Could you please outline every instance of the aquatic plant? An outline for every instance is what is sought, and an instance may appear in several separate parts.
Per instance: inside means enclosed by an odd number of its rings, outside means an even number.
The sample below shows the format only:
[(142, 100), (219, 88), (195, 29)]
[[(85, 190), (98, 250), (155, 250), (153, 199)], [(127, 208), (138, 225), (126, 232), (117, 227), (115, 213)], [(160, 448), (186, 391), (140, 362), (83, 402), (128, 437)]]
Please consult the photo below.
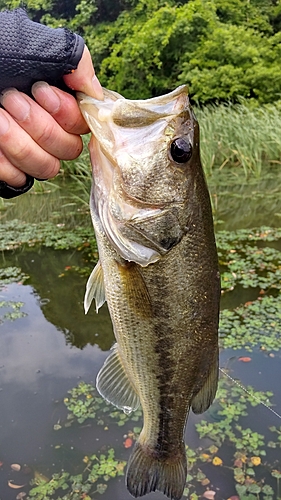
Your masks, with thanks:
[(23, 246), (32, 247), (40, 245), (58, 250), (75, 249), (84, 253), (90, 258), (91, 257), (93, 262), (97, 261), (98, 255), (96, 242), (92, 228), (78, 227), (75, 231), (68, 229), (62, 224), (56, 224), (49, 222), (45, 222), (32, 224), (21, 221), (15, 220), (2, 222), (0, 228), (0, 251), (5, 251), (14, 250)]
[(275, 166), (280, 163), (281, 139), (277, 131), (281, 124), (281, 113), (278, 107), (271, 105), (251, 109), (243, 103), (234, 105), (224, 104), (217, 106), (209, 106), (195, 110), (200, 125), (201, 135), (201, 157), (206, 173), (211, 176), (217, 169), (230, 169), (236, 174), (242, 170), (247, 178), (251, 175), (259, 177), (268, 165)]
[(231, 311), (227, 309), (221, 311), (219, 333), (220, 331), (220, 344), (221, 348), (244, 349), (251, 352), (255, 346), (264, 351), (279, 351), (281, 342), (281, 320), (280, 297), (264, 296), (257, 300), (248, 302), (238, 307)]
[[(268, 500), (273, 500), (274, 491), (271, 485), (264, 480), (265, 472), (269, 472), (279, 482), (279, 471), (265, 459), (268, 448), (281, 447), (281, 429), (274, 426), (269, 428), (273, 434), (272, 440), (266, 443), (265, 437), (253, 429), (245, 425), (245, 419), (250, 413), (252, 408), (263, 402), (266, 406), (271, 406), (272, 391), (263, 392), (255, 391), (250, 385), (245, 388), (224, 376), (220, 380), (216, 400), (200, 422), (195, 424), (201, 443), (208, 443), (195, 449), (186, 446), (186, 451), (189, 467), (184, 497), (190, 499), (198, 498), (212, 487), (212, 467), (223, 467), (228, 474), (230, 486), (234, 488), (241, 499), (261, 498)], [(70, 391), (64, 401), (68, 409), (72, 408), (71, 420), (80, 423), (93, 417), (93, 403), (95, 407), (96, 418), (99, 424), (99, 417), (103, 413), (111, 418), (106, 420), (106, 429), (110, 426), (119, 422), (121, 411), (117, 410), (109, 414), (110, 410), (106, 402), (99, 397), (91, 384), (81, 382)], [(123, 470), (126, 462), (122, 460), (121, 465), (117, 465), (112, 450), (108, 454), (94, 455), (84, 457), (83, 461), (91, 472), (84, 475), (72, 476), (68, 475), (65, 482), (67, 486), (67, 495), (59, 498), (63, 500), (83, 498), (83, 496), (71, 496), (73, 490), (78, 494), (89, 493), (89, 480), (97, 481), (102, 476), (106, 481), (115, 476), (119, 467)], [(127, 428), (132, 426), (134, 415), (128, 416), (124, 414), (124, 422)], [(134, 427), (132, 431), (126, 431), (134, 440), (142, 429)], [(65, 477), (61, 475), (54, 475), (51, 481), (59, 480), (59, 486)], [(79, 489), (74, 481), (75, 476), (80, 479)], [(228, 452), (225, 459), (226, 448)]]
[(84, 457), (83, 461), (86, 466), (80, 475), (71, 475), (65, 471), (57, 474), (53, 474), (50, 480), (43, 478), (39, 475), (31, 481), (31, 488), (27, 500), (53, 500), (56, 493), (60, 495), (55, 497), (58, 500), (94, 500), (94, 495), (97, 493), (101, 494), (105, 492), (107, 488), (107, 483), (110, 479), (124, 474), (125, 461), (115, 460), (114, 450), (110, 448), (107, 453), (90, 455), (90, 457)]
[(19, 302), (8, 300), (10, 301), (0, 301), (0, 309), (5, 310), (4, 314), (0, 315), (0, 324), (7, 320), (12, 321), (14, 321), (20, 318), (27, 316), (27, 315), (28, 314), (21, 310), (24, 305), (24, 303), (23, 302)]
[(127, 415), (121, 410), (114, 407), (103, 399), (98, 393), (94, 385), (81, 381), (77, 386), (68, 391), (69, 396), (64, 398), (64, 403), (68, 410), (67, 421), (64, 425), (68, 426), (76, 421), (81, 425), (87, 418), (95, 419), (95, 424), (105, 426), (111, 421), (116, 422), (119, 427), (130, 421), (138, 422), (142, 415), (141, 409), (136, 410), (132, 415)]
[(4, 267), (0, 268), (0, 289), (4, 286), (8, 284), (21, 282), (22, 283), (30, 277), (22, 271), (21, 268), (14, 266), (7, 266), (9, 267)]
[[(271, 409), (273, 395), (270, 391), (259, 392), (248, 386), (244, 388), (223, 375), (220, 380), (216, 400), (201, 420), (196, 425), (201, 447), (186, 449), (189, 467), (184, 498), (195, 500), (204, 494), (206, 498), (211, 498), (215, 491), (213, 475), (215, 466), (223, 468), (228, 481), (230, 493), (242, 499), (272, 500), (280, 497), (281, 463), (272, 459), (268, 451), (281, 449), (281, 427), (274, 426), (268, 421), (269, 428), (260, 433), (251, 417), (254, 409), (260, 402)], [(281, 230), (277, 228), (262, 227), (253, 229), (230, 232), (218, 230), (217, 241), (225, 300), (237, 286), (249, 290), (251, 298), (232, 309), (223, 309), (221, 313), (220, 330), (220, 348), (242, 349), (247, 351), (260, 350), (271, 354), (280, 352), (281, 319), (280, 302), (280, 250)], [(122, 443), (118, 442), (119, 450), (105, 449), (86, 456), (80, 466), (82, 473), (74, 475), (65, 471), (55, 474), (48, 480), (43, 476), (35, 475), (27, 499), (44, 500), (67, 500), (96, 499), (96, 495), (104, 493), (109, 480), (123, 474), (126, 461), (117, 459)], [(101, 433), (113, 426), (121, 426), (126, 437), (123, 447), (130, 447), (140, 432), (141, 410), (128, 415), (108, 404), (100, 396), (92, 383), (81, 382), (69, 391), (63, 401), (67, 411), (67, 419), (62, 418), (52, 427), (59, 432), (62, 428), (76, 425), (82, 433), (84, 423), (98, 425)], [(97, 248), (91, 229), (80, 228), (74, 233), (59, 225), (45, 224), (32, 225), (12, 221), (0, 227), (0, 235), (3, 250), (13, 250), (24, 246), (44, 245), (58, 249), (72, 248), (83, 252), (86, 260), (92, 263), (97, 260)], [(3, 283), (15, 282), (25, 278), (20, 268), (2, 268)], [(11, 315), (21, 313), (22, 303), (2, 302), (0, 306), (10, 308)], [(79, 269), (71, 268), (75, 273)]]

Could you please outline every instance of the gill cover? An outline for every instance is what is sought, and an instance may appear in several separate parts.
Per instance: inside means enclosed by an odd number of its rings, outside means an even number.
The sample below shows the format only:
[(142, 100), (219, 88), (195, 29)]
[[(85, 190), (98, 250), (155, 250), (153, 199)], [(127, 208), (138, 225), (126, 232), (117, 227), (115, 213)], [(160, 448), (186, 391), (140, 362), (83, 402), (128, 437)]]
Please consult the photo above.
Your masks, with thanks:
[[(91, 208), (93, 223), (98, 219), (108, 239), (120, 256), (127, 260), (145, 266), (155, 262), (181, 240), (184, 231), (180, 222), (181, 199), (178, 186), (182, 184), (182, 173), (167, 173), (167, 168), (174, 160), (168, 157), (167, 144), (171, 143), (174, 132), (173, 123), (188, 107), (187, 86), (182, 86), (167, 95), (145, 100), (128, 100), (114, 92), (104, 89), (104, 100), (100, 101), (78, 92), (77, 96), (80, 108), (93, 134), (90, 144), (91, 161), (93, 170), (93, 183), (91, 199)], [(191, 119), (187, 133), (187, 143), (193, 142), (193, 128)]]

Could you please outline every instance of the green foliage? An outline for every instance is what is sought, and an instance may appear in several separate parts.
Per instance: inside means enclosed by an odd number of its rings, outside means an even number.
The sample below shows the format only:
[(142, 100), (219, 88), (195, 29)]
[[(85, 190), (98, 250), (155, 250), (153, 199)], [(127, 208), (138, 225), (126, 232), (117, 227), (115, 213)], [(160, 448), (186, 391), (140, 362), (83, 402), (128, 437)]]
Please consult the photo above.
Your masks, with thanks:
[(244, 349), (248, 351), (252, 351), (254, 347), (258, 347), (264, 350), (271, 351), (280, 351), (281, 329), (280, 297), (276, 297), (269, 296), (251, 302), (237, 308), (232, 311), (226, 309), (221, 311), (220, 320), (220, 344), (222, 348)]
[[(175, 0), (109, 0), (105, 2), (101, 0), (26, 0), (26, 5), (33, 19), (42, 21), (52, 26), (67, 26), (83, 35), (91, 51), (97, 72), (103, 85), (120, 92), (128, 97), (143, 98), (162, 93), (175, 87), (180, 83), (189, 83), (191, 96), (199, 103), (231, 100), (235, 101), (241, 97), (256, 99), (260, 104), (280, 100), (281, 88), (280, 61), (281, 49), (281, 8), (280, 3), (273, 0), (192, 0), (180, 2)], [(0, 1), (0, 9), (11, 8), (23, 4), (20, 0)]]
[(27, 316), (27, 314), (21, 310), (25, 303), (21, 302), (9, 301), (0, 301), (0, 309), (7, 309), (7, 310), (4, 314), (0, 315), (0, 324), (1, 324), (5, 321), (9, 320), (10, 321), (14, 321), (20, 318)]
[(17, 267), (13, 267), (9, 266), (10, 267), (5, 267), (0, 269), (0, 290), (4, 285), (12, 283), (22, 282), (27, 281), (28, 277), (27, 275), (23, 273), (21, 269)]
[(264, 174), (265, 166), (269, 167), (268, 171), (273, 171), (274, 165), (279, 163), (281, 151), (281, 139), (278, 130), (281, 125), (281, 109), (277, 106), (266, 106), (250, 109), (243, 100), (242, 104), (231, 105), (207, 106), (202, 109), (195, 107), (195, 113), (199, 122), (201, 135), (201, 153), (202, 163), (207, 174), (212, 175), (215, 167), (221, 169), (228, 165), (236, 175), (242, 168), (246, 176), (253, 174), (258, 177)]
[[(219, 261), (222, 272), (221, 280), (223, 293), (227, 291), (233, 290), (236, 285), (240, 285), (246, 288), (253, 287), (257, 287), (264, 292), (269, 290), (276, 289), (280, 290), (281, 286), (281, 268), (280, 263), (281, 259), (281, 255), (280, 251), (269, 246), (265, 246), (265, 242), (278, 242), (281, 237), (281, 232), (279, 228), (274, 229), (266, 227), (262, 227), (257, 230), (241, 230), (229, 232), (221, 231), (217, 232), (217, 241)], [(259, 246), (254, 245), (254, 242), (259, 244)], [(262, 246), (260, 242), (264, 242)]]
[(267, 38), (263, 34), (244, 26), (224, 25), (218, 23), (212, 32), (212, 36), (201, 39), (191, 57), (186, 57), (182, 64), (182, 71), (179, 76), (179, 83), (189, 83), (191, 96), (198, 102), (203, 103), (210, 101), (221, 100), (225, 101), (230, 100), (235, 101), (241, 96), (248, 98), (255, 98), (261, 103), (268, 103), (280, 98), (281, 82), (281, 77), (277, 61), (280, 56), (280, 33)]
[(127, 415), (122, 411), (113, 407), (112, 405), (108, 403), (101, 397), (100, 397), (95, 388), (92, 384), (87, 384), (84, 382), (80, 382), (78, 386), (68, 391), (70, 396), (64, 398), (64, 403), (68, 410), (67, 421), (65, 425), (68, 426), (76, 421), (81, 424), (87, 419), (95, 419), (97, 425), (105, 426), (110, 422), (115, 421), (118, 426), (123, 426), (129, 421), (138, 421), (142, 416), (142, 412), (140, 408), (131, 415)]
[(107, 488), (106, 482), (110, 479), (124, 474), (125, 462), (115, 459), (115, 454), (113, 449), (109, 449), (107, 453), (99, 454), (95, 454), (89, 457), (85, 457), (83, 461), (86, 467), (82, 473), (74, 476), (66, 472), (62, 472), (58, 474), (53, 474), (49, 481), (39, 476), (33, 479), (31, 482), (32, 487), (26, 500), (53, 500), (55, 494), (61, 495), (56, 497), (57, 500), (94, 500), (93, 494), (97, 493), (101, 494), (105, 492)]
[(97, 261), (97, 247), (96, 242), (92, 228), (89, 229), (80, 227), (76, 228), (75, 231), (66, 229), (63, 224), (54, 224), (49, 222), (45, 222), (36, 224), (27, 223), (14, 219), (15, 220), (3, 222), (0, 228), (0, 250), (13, 250), (25, 245), (31, 247), (37, 245), (41, 245), (59, 250), (72, 249), (76, 249), (83, 252), (93, 261)]

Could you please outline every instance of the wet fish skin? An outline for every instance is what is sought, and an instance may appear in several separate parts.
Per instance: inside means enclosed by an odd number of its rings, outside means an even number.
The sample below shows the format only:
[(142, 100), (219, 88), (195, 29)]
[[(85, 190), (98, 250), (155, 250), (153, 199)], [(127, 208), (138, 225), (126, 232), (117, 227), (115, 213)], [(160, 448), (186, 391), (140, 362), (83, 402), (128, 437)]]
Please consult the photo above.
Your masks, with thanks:
[[(218, 375), (218, 341), (217, 336), (220, 288), (217, 258), (210, 201), (200, 161), (198, 124), (189, 106), (187, 90), (184, 86), (167, 95), (145, 101), (127, 101), (117, 94), (105, 90), (105, 100), (101, 103), (80, 94), (80, 107), (95, 137), (91, 140), (91, 154), (94, 178), (91, 199), (91, 212), (99, 250), (100, 264), (90, 277), (85, 300), (86, 310), (94, 296), (98, 307), (107, 300), (117, 343), (97, 377), (97, 388), (106, 399), (127, 412), (142, 405), (144, 421), (143, 428), (128, 463), (126, 481), (129, 492), (136, 498), (158, 489), (173, 500), (179, 500), (182, 496), (186, 480), (187, 468), (184, 440), (184, 431), (190, 407), (196, 414), (207, 410), (215, 395)], [(192, 156), (188, 162), (176, 163), (171, 156), (171, 144), (179, 137), (192, 145)]]

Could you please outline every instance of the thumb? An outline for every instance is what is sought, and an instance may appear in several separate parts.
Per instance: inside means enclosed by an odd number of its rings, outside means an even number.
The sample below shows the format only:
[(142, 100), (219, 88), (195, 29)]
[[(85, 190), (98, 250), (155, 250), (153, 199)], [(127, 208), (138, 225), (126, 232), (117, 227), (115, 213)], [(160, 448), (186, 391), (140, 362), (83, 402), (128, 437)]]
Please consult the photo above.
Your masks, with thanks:
[(72, 90), (81, 91), (92, 97), (98, 99), (103, 100), (103, 91), (100, 83), (95, 74), (95, 73), (90, 53), (86, 45), (85, 47), (81, 59), (76, 70), (72, 71), (74, 72), (63, 76), (64, 81), (68, 87), (70, 87)]

